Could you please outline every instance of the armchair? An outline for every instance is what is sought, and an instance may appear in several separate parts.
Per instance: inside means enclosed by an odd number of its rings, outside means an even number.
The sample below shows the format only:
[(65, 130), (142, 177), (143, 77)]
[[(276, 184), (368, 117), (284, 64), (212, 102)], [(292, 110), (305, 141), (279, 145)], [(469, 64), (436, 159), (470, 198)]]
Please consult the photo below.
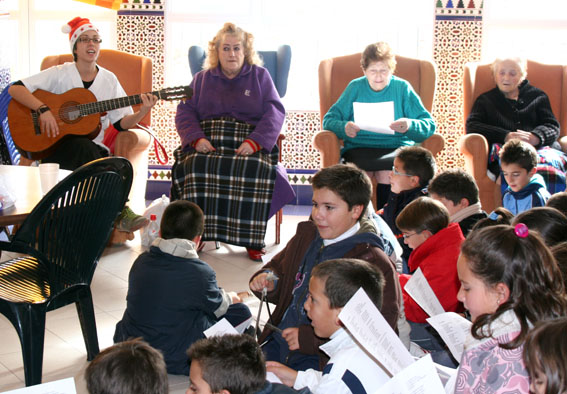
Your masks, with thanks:
[[(340, 96), (350, 81), (364, 75), (360, 65), (361, 53), (323, 60), (319, 66), (320, 121), (322, 126), (324, 116)], [(420, 97), (425, 108), (431, 112), (436, 86), (436, 73), (434, 65), (429, 61), (396, 56), (396, 66), (395, 75), (408, 81)], [(319, 151), (321, 155), (321, 167), (325, 168), (340, 162), (340, 149), (343, 143), (333, 132), (324, 130), (319, 131), (313, 138), (313, 144)], [(420, 144), (431, 152), (435, 156), (444, 148), (444, 138), (439, 134), (434, 134)], [(373, 195), (372, 200), (376, 202), (376, 179), (372, 177)]]
[[(129, 205), (134, 211), (141, 212), (145, 209), (145, 195), (148, 166), (148, 148), (151, 142), (151, 138), (144, 130), (132, 129), (118, 133), (115, 143), (114, 154), (129, 159), (134, 169), (134, 180), (129, 198)], [(101, 49), (97, 63), (101, 66), (111, 71), (116, 75), (127, 95), (133, 95), (152, 91), (152, 59), (111, 49)], [(51, 55), (43, 59), (41, 66), (41, 70), (67, 62), (73, 62), (72, 54)], [(143, 118), (142, 123), (151, 125), (151, 112)]]
[[(528, 60), (528, 79), (531, 84), (543, 90), (549, 97), (553, 112), (560, 124), (560, 143), (563, 151), (567, 153), (567, 65), (550, 65)], [(489, 148), (487, 141), (482, 135), (473, 133), (462, 136), (459, 141), (459, 148), (465, 159), (465, 168), (473, 177), (478, 185), (480, 200), (484, 210), (489, 212), (502, 205), (500, 188), (487, 175), (487, 167)], [(492, 89), (496, 86), (493, 77), (490, 64), (481, 64), (474, 62), (465, 64), (463, 84), (463, 121), (465, 125), (474, 103), (480, 94)]]
[[(340, 96), (350, 81), (363, 75), (360, 63), (361, 53), (323, 60), (319, 66), (319, 80), (320, 114), (322, 124), (324, 116)], [(426, 110), (431, 111), (436, 87), (436, 74), (434, 65), (429, 61), (396, 56), (397, 66), (394, 74), (408, 81), (420, 97)], [(339, 163), (342, 142), (333, 132), (322, 130), (314, 136), (313, 143), (316, 149), (320, 151), (323, 168)], [(435, 157), (444, 148), (444, 138), (439, 134), (434, 134), (420, 145), (430, 150)]]

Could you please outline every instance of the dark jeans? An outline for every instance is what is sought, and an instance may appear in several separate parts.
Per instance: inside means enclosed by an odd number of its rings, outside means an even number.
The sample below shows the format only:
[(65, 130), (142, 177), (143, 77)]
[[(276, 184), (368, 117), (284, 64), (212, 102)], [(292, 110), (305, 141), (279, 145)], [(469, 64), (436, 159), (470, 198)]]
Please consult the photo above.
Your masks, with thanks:
[(297, 371), (304, 371), (308, 369), (320, 370), (319, 361), (319, 355), (310, 355), (301, 353), (298, 351), (290, 351), (287, 342), (275, 339), (274, 335), (281, 335), (277, 333), (273, 333), (268, 336), (266, 341), (262, 348), (267, 361), (277, 361)]
[(410, 337), (411, 341), (415, 343), (425, 350), (430, 352), (431, 355), (434, 362), (438, 364), (453, 368), (457, 368), (459, 364), (452, 356), (446, 345), (434, 329), (427, 323), (417, 323), (407, 320), (411, 328)]

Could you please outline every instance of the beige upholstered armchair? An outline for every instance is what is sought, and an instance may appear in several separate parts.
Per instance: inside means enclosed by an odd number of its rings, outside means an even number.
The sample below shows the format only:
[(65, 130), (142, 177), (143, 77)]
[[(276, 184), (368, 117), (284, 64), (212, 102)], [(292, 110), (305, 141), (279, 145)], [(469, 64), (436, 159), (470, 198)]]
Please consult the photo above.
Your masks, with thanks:
[[(351, 80), (363, 76), (363, 72), (360, 65), (361, 53), (323, 60), (319, 66), (319, 87), (321, 124), (326, 113), (337, 100)], [(426, 109), (431, 112), (436, 86), (436, 76), (434, 64), (429, 61), (396, 56), (397, 65), (395, 75), (408, 81), (420, 97)], [(322, 130), (315, 135), (313, 141), (314, 146), (320, 151), (323, 169), (339, 162), (342, 143), (333, 132)], [(444, 148), (444, 138), (439, 134), (434, 134), (420, 145), (432, 151), (434, 157)]]
[[(115, 143), (115, 155), (127, 158), (132, 164), (134, 171), (134, 179), (131, 191), (129, 204), (134, 211), (141, 212), (145, 209), (145, 195), (148, 165), (148, 148), (152, 139), (144, 130), (133, 129), (118, 133)], [(149, 58), (111, 49), (101, 49), (97, 64), (113, 72), (117, 77), (128, 96), (152, 91), (152, 60)], [(46, 56), (41, 63), (41, 70), (67, 62), (73, 62), (72, 54)], [(151, 110), (141, 122), (150, 126), (151, 123)]]
[[(567, 65), (550, 65), (528, 60), (528, 71), (527, 78), (531, 84), (543, 90), (549, 97), (553, 112), (560, 124), (560, 141), (563, 151), (567, 152)], [(479, 134), (467, 134), (459, 139), (460, 151), (464, 154), (466, 171), (472, 175), (478, 185), (481, 203), (485, 211), (489, 212), (502, 205), (500, 188), (487, 175), (487, 167), (489, 147), (485, 137)], [(490, 64), (481, 64), (474, 62), (465, 65), (463, 85), (464, 96), (463, 101), (464, 108), (463, 115), (463, 121), (465, 125), (474, 103), (480, 94), (492, 89), (496, 86), (493, 77)]]

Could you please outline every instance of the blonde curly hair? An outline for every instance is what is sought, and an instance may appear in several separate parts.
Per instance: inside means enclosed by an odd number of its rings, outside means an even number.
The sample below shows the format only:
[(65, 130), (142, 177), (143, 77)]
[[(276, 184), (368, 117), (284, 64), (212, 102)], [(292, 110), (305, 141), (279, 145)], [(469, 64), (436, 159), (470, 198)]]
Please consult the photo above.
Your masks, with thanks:
[(230, 35), (238, 37), (242, 43), (244, 51), (245, 60), (248, 64), (262, 66), (263, 62), (255, 50), (253, 45), (254, 41), (254, 36), (232, 23), (228, 22), (224, 24), (223, 28), (219, 30), (213, 39), (209, 43), (207, 57), (205, 61), (204, 69), (212, 69), (217, 67), (219, 63), (218, 50), (225, 35)]

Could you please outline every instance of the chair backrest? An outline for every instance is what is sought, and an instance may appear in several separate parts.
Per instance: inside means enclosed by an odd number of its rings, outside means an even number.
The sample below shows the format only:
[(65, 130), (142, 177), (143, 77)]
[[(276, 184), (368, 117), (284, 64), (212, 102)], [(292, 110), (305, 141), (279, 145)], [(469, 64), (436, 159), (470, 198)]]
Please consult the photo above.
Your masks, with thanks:
[[(96, 63), (109, 70), (115, 74), (126, 93), (129, 96), (152, 91), (152, 61), (149, 57), (135, 55), (116, 50), (108, 49), (101, 49)], [(46, 56), (42, 62), (40, 68), (42, 70), (57, 65), (73, 61), (73, 56), (69, 54)], [(151, 110), (140, 122), (150, 125), (151, 123)]]
[(14, 144), (9, 127), (7, 113), (8, 106), (11, 100), (11, 97), (8, 90), (11, 85), (7, 85), (0, 94), (0, 127), (2, 134), (0, 139), (2, 152), (1, 151), (2, 160), (2, 164), (18, 165), (20, 163), (21, 155)]
[[(320, 62), (319, 69), (319, 90), (321, 123), (324, 116), (330, 108), (337, 100), (343, 92), (350, 81), (364, 75), (360, 63), (361, 57), (361, 53), (327, 59)], [(420, 97), (425, 108), (431, 112), (436, 88), (436, 73), (434, 64), (430, 61), (418, 59), (409, 58), (401, 56), (396, 56), (397, 63), (394, 75), (404, 79), (409, 82)]]
[[(553, 112), (560, 124), (560, 135), (563, 136), (567, 135), (567, 65), (552, 65), (539, 63), (528, 59), (527, 76), (530, 84), (542, 90), (548, 95)], [(463, 110), (464, 122), (465, 124), (474, 103), (479, 95), (492, 89), (496, 86), (490, 66), (490, 64), (481, 64), (477, 62), (473, 62), (465, 64), (463, 84)]]
[[(291, 47), (288, 45), (282, 45), (278, 47), (277, 51), (258, 51), (259, 56), (263, 59), (264, 66), (269, 72), (277, 91), (281, 98), (285, 96), (287, 89), (287, 84), (291, 60)], [(188, 53), (189, 63), (192, 76), (203, 69), (203, 65), (206, 57), (206, 54), (203, 48), (199, 46), (191, 46)]]
[(53, 187), (34, 208), (14, 236), (12, 242), (23, 250), (45, 263), (49, 273), (51, 295), (55, 296), (74, 284), (90, 284), (96, 265), (109, 238), (115, 220), (124, 207), (132, 183), (133, 171), (129, 161), (119, 157), (97, 159), (84, 165), (73, 172)]

